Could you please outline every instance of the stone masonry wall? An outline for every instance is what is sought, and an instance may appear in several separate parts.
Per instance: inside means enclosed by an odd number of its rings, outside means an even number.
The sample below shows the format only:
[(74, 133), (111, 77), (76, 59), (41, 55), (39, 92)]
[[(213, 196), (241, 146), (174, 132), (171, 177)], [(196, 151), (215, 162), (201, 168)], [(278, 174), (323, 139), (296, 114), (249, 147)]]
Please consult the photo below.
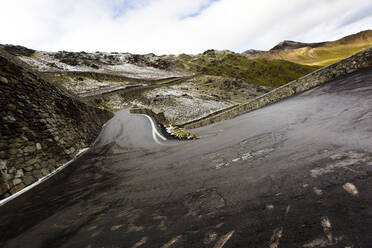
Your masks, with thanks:
[(1, 108), (0, 129), (0, 199), (8, 197), (46, 175), (73, 158), (79, 150), (88, 146), (98, 135), (103, 124), (112, 117), (112, 113), (90, 106), (78, 101), (76, 97), (64, 89), (49, 82), (45, 77), (34, 71), (27, 65), (15, 57), (0, 49), (0, 104)]
[(330, 81), (336, 78), (356, 71), (363, 68), (372, 67), (372, 46), (362, 51), (329, 66), (320, 69), (303, 77), (289, 83), (271, 91), (248, 102), (215, 114), (213, 114), (206, 118), (204, 118), (183, 124), (182, 127), (189, 129), (195, 128), (207, 125), (223, 120), (229, 119), (278, 101), (298, 93), (302, 92)]

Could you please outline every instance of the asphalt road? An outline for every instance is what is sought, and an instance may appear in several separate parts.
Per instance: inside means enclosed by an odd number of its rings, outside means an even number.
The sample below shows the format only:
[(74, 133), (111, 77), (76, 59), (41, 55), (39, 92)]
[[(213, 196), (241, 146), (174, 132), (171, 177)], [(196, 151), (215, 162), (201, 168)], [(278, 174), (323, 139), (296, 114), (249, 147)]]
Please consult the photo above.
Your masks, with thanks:
[(130, 114), (126, 111), (119, 112), (107, 125), (91, 150), (57, 175), (0, 208), (0, 247), (84, 247), (88, 248), (101, 247), (163, 247), (214, 247), (267, 247), (271, 248), (286, 247), (372, 247), (372, 69), (367, 69), (324, 85), (277, 103), (232, 119), (194, 130), (201, 139), (189, 142), (164, 142), (160, 137), (155, 143), (150, 121), (144, 116)]

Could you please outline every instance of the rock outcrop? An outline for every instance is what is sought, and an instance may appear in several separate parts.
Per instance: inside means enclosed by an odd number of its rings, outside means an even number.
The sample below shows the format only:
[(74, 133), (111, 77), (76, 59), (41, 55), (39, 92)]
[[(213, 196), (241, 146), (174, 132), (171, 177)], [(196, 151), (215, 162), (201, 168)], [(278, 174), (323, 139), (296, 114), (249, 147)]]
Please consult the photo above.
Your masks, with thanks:
[(15, 56), (26, 56), (28, 57), (33, 55), (36, 51), (32, 49), (27, 48), (22, 46), (8, 45), (0, 45), (0, 48), (2, 48), (7, 52)]
[[(105, 122), (112, 117), (112, 113), (86, 104), (79, 101), (76, 96), (60, 86), (55, 85), (43, 76), (18, 59), (0, 48), (0, 100), (1, 108), (0, 131), (0, 199), (15, 193), (53, 171), (74, 157), (80, 149), (87, 147), (96, 138)], [(17, 52), (27, 53), (32, 51), (24, 51)]]

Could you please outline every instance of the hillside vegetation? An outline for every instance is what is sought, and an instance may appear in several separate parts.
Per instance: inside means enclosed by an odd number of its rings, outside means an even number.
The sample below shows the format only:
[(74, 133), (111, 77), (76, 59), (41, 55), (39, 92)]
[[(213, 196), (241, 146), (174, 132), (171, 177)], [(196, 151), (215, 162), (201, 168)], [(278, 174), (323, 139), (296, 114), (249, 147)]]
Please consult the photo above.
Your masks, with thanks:
[(273, 49), (269, 51), (258, 51), (256, 52), (248, 51), (242, 54), (250, 58), (281, 59), (304, 65), (317, 66), (321, 66), (321, 67), (329, 65), (371, 46), (372, 46), (372, 30), (367, 30), (343, 38), (332, 42), (312, 43), (299, 43), (302, 47), (294, 49), (287, 49), (284, 47), (281, 49)]
[(310, 66), (297, 64), (292, 62), (279, 59), (268, 59), (262, 58), (250, 59), (240, 54), (234, 53), (230, 51), (223, 51), (209, 50), (201, 54), (193, 56), (181, 55), (179, 57), (187, 70), (198, 74), (211, 75), (241, 79), (259, 85), (275, 88), (309, 73), (319, 68), (318, 66)]

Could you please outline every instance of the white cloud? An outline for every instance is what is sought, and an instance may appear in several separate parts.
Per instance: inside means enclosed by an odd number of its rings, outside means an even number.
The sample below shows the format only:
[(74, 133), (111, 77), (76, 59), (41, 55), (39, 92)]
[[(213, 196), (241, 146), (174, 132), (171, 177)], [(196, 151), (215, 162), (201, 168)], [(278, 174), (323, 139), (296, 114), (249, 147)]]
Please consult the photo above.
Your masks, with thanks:
[(287, 39), (309, 42), (328, 40), (333, 40), (352, 33), (371, 28), (372, 15), (363, 9), (372, 9), (372, 4), (367, 0), (263, 0), (257, 1), (243, 0), (65, 0), (1, 0), (0, 5), (2, 12), (0, 16), (1, 29), (0, 34), (0, 43), (18, 44), (41, 50), (106, 51), (115, 51), (139, 53), (153, 52), (158, 54), (181, 53), (197, 53), (211, 48), (241, 51), (252, 48), (259, 49), (269, 49), (282, 40)]

